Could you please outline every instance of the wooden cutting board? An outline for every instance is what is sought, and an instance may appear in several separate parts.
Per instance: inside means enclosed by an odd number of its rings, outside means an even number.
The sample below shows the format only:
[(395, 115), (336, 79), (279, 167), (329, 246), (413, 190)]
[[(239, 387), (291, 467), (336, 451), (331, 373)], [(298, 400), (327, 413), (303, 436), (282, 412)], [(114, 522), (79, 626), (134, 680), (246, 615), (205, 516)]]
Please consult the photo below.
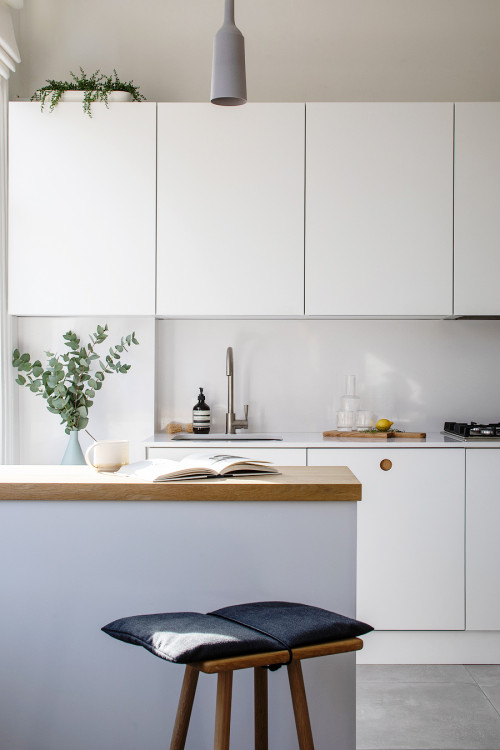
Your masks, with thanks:
[(382, 432), (360, 432), (356, 431), (348, 432), (334, 430), (324, 431), (323, 438), (340, 438), (353, 438), (360, 439), (365, 438), (382, 440), (386, 440), (389, 438), (409, 438), (413, 439), (418, 438), (426, 438), (426, 432), (401, 432), (393, 430)]

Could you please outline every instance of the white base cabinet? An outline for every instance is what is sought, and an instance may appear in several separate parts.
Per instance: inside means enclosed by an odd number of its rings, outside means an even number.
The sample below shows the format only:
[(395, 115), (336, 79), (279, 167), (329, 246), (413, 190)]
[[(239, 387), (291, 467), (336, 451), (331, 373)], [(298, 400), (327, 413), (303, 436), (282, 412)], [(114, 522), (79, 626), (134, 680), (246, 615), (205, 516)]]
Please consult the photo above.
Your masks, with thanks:
[[(370, 623), (378, 630), (459, 630), (465, 628), (464, 573), (464, 451), (449, 449), (389, 448), (313, 449), (308, 451), (308, 465), (347, 465), (363, 484), (363, 497), (358, 509), (357, 617)], [(389, 461), (391, 466), (387, 471), (381, 468), (382, 461)]]
[(467, 583), (466, 592), (467, 607), (466, 626), (468, 630), (500, 630), (500, 548), (499, 541), (500, 519), (500, 453), (498, 449), (470, 449), (466, 451), (466, 579)]
[(92, 119), (82, 112), (82, 103), (60, 103), (51, 114), (47, 108), (41, 113), (39, 103), (22, 102), (10, 104), (9, 143), (9, 283), (8, 306), (10, 314), (27, 316), (122, 315), (155, 315), (156, 103), (112, 103), (108, 110), (103, 103), (92, 104)]

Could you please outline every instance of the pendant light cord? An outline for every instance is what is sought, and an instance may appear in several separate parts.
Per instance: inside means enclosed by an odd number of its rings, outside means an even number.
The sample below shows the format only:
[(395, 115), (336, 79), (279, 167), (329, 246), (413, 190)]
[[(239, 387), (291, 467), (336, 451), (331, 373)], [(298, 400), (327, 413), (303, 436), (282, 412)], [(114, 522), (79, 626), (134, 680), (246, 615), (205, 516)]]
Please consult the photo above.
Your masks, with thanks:
[(225, 0), (225, 4), (224, 23), (230, 23), (235, 24), (234, 13), (234, 0)]

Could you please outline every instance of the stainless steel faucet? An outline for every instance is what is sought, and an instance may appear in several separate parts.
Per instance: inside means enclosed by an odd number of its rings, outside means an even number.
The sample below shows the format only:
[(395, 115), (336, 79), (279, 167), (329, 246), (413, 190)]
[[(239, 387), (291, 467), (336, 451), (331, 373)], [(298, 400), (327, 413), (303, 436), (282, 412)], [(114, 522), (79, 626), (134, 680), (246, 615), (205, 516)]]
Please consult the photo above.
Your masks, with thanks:
[(226, 355), (226, 374), (228, 378), (228, 410), (226, 414), (226, 434), (235, 434), (236, 429), (248, 428), (248, 405), (244, 406), (245, 419), (236, 419), (234, 411), (233, 396), (233, 352), (232, 347), (228, 347)]

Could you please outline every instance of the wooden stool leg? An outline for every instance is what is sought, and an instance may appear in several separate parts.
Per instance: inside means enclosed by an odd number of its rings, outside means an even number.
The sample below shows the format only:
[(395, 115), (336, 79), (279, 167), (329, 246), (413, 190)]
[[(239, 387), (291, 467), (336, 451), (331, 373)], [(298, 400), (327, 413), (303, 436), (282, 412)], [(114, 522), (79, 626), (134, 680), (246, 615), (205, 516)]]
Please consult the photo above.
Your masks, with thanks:
[(229, 750), (230, 728), (232, 689), (233, 671), (226, 671), (218, 673), (216, 711), (215, 726), (214, 750)]
[(301, 665), (299, 660), (293, 660), (287, 667), (293, 706), (299, 746), (300, 750), (314, 750), (313, 740), (312, 735), (309, 716)]
[(254, 701), (255, 723), (255, 750), (268, 750), (268, 671), (266, 667), (258, 667), (254, 669)]
[(198, 670), (194, 669), (189, 665), (187, 665), (181, 690), (175, 722), (170, 745), (170, 750), (184, 750), (191, 713), (197, 685), (199, 674)]

